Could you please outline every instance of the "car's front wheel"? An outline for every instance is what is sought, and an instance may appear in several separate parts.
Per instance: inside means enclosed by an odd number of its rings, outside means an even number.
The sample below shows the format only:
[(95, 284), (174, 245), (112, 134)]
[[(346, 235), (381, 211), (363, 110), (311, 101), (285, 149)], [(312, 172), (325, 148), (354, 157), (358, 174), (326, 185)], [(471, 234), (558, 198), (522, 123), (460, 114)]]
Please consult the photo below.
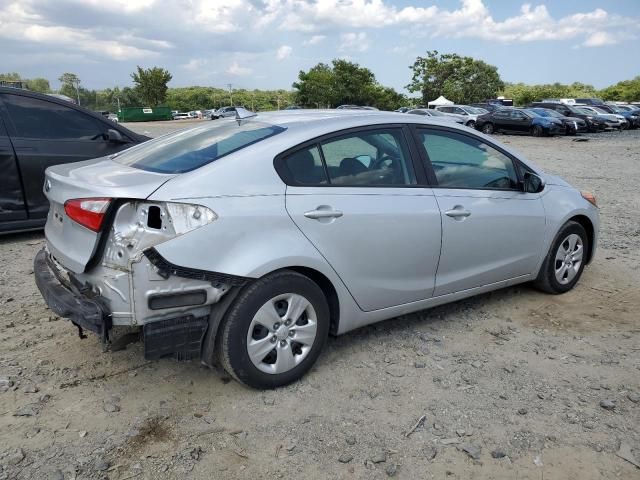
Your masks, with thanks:
[(317, 284), (304, 275), (291, 271), (283, 270), (266, 276), (256, 281), (241, 292), (226, 314), (218, 336), (218, 353), (224, 369), (240, 382), (254, 388), (263, 389), (274, 388), (288, 384), (302, 377), (316, 361), (328, 335), (330, 321), (328, 305), (324, 294)]
[(492, 134), (494, 131), (494, 127), (492, 123), (485, 123), (482, 127), (482, 132), (485, 134)]
[(466, 126), (468, 126), (470, 128), (475, 129), (476, 122), (472, 120), (471, 120), (467, 122)]
[(564, 293), (572, 289), (578, 281), (584, 269), (589, 245), (589, 239), (585, 228), (577, 222), (569, 221), (559, 231), (542, 265), (537, 278), (534, 283), (536, 287), (548, 293), (559, 294)]
[(534, 125), (532, 128), (531, 132), (533, 136), (538, 137), (539, 137), (543, 136), (544, 132), (541, 126), (537, 125)]

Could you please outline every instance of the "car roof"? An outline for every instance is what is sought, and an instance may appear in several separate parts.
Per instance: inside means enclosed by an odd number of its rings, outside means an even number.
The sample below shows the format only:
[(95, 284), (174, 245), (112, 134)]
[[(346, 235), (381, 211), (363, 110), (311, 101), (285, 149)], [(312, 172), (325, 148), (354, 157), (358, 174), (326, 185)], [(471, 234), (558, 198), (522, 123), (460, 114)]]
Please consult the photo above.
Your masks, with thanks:
[(134, 132), (119, 124), (117, 124), (107, 119), (100, 113), (89, 110), (86, 108), (57, 97), (27, 90), (10, 87), (0, 87), (0, 95), (4, 94), (17, 95), (34, 98), (82, 111), (84, 113), (98, 120), (109, 127), (120, 131), (133, 139), (137, 139), (139, 141), (144, 141), (149, 138), (145, 136)]

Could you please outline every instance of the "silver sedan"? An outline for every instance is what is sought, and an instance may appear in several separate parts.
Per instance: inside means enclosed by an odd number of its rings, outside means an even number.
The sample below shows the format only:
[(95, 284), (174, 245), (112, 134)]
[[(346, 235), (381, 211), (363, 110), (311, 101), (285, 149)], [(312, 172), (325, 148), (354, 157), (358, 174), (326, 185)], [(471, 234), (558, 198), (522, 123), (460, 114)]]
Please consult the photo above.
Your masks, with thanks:
[(338, 335), (365, 325), (519, 283), (530, 282), (545, 292), (559, 294), (571, 290), (594, 255), (599, 223), (595, 197), (542, 170), (516, 152), (489, 137), (453, 123), (415, 115), (362, 111), (294, 111), (254, 114), (239, 108), (235, 117), (162, 136), (106, 158), (48, 168), (44, 188), (51, 206), (46, 227), (46, 247), (35, 258), (36, 283), (52, 311), (69, 319), (80, 329), (96, 332), (107, 347), (118, 326), (141, 328), (146, 358), (169, 356), (199, 359), (208, 366), (218, 361), (240, 382), (258, 388), (274, 388), (297, 380), (314, 365), (329, 334)]

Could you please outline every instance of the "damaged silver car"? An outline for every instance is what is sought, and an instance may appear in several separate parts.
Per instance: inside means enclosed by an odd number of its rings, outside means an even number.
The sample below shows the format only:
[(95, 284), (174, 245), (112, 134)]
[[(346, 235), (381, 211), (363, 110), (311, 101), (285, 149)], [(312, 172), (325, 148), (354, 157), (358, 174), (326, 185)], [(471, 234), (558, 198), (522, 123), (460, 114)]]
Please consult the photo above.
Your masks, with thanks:
[(36, 255), (34, 270), (37, 284), (49, 308), (78, 327), (98, 334), (108, 348), (116, 327), (140, 328), (146, 358), (199, 359), (208, 366), (218, 362), (239, 381), (256, 388), (273, 388), (299, 379), (315, 362), (329, 333), (340, 334), (371, 323), (529, 280), (545, 291), (559, 294), (571, 290), (594, 254), (598, 229), (598, 212), (593, 195), (578, 191), (559, 178), (548, 174), (493, 139), (455, 124), (412, 115), (364, 111), (291, 111), (256, 115), (239, 108), (236, 117), (163, 136), (105, 158), (48, 168), (43, 189), (51, 205), (45, 231), (46, 247)]

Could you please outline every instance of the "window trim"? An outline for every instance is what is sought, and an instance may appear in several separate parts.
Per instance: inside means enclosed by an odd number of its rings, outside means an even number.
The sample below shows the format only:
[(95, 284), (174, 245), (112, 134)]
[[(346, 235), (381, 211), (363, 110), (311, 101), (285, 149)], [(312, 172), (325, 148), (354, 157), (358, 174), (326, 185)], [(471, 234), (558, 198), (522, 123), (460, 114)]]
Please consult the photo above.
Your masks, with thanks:
[[(524, 184), (524, 180), (520, 173), (520, 167), (537, 174), (539, 174), (522, 162), (516, 157), (497, 145), (484, 139), (466, 132), (449, 128), (443, 126), (414, 124), (412, 130), (414, 136), (414, 140), (419, 149), (420, 155), (430, 178), (430, 187), (435, 189), (466, 190), (496, 192), (517, 192), (526, 193), (523, 188)], [(485, 188), (463, 187), (439, 186), (436, 175), (427, 151), (420, 141), (419, 134), (419, 130), (443, 131), (449, 133), (453, 133), (474, 139), (493, 148), (511, 160), (517, 179), (518, 188)]]
[[(305, 188), (408, 188), (428, 188), (429, 184), (424, 164), (421, 160), (419, 150), (415, 144), (415, 140), (408, 124), (404, 123), (395, 123), (393, 124), (381, 124), (351, 127), (324, 134), (296, 145), (285, 150), (274, 157), (273, 165), (279, 177), (287, 186)], [(356, 185), (334, 184), (330, 183), (330, 178), (321, 143), (351, 134), (370, 130), (398, 130), (402, 139), (405, 143), (409, 157), (409, 165), (413, 168), (416, 184), (384, 185)], [(326, 184), (302, 184), (297, 182), (292, 178), (288, 169), (285, 164), (285, 159), (298, 151), (316, 147), (319, 151), (327, 182)]]

